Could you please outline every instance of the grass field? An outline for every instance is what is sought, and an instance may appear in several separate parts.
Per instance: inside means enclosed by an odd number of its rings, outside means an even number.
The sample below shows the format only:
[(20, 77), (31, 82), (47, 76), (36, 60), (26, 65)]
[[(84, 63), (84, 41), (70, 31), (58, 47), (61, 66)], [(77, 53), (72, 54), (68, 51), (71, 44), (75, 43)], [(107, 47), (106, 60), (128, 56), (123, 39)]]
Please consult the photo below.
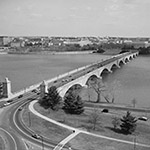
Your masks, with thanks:
[(100, 138), (87, 135), (81, 133), (81, 134), (78, 135), (68, 143), (73, 147), (71, 148), (74, 148), (78, 150), (149, 150), (149, 148), (142, 147), (140, 146), (122, 143), (113, 141)]
[[(112, 118), (116, 116), (119, 117), (124, 116), (122, 115), (126, 114), (126, 111), (122, 111), (116, 110), (118, 111), (112, 110), (110, 110), (109, 113), (101, 113), (101, 110), (99, 110), (99, 114), (100, 118), (98, 124), (97, 122), (96, 129), (94, 130), (92, 129), (93, 125), (89, 122), (89, 117), (93, 110), (92, 109), (88, 109), (86, 108), (83, 114), (79, 115), (69, 115), (64, 113), (63, 110), (60, 110), (55, 112), (51, 110), (46, 110), (39, 106), (38, 102), (35, 106), (36, 110), (42, 114), (55, 120), (74, 127), (79, 128), (85, 129), (91, 132), (102, 135), (114, 138), (119, 139), (130, 141), (133, 141), (135, 137), (135, 135), (134, 134), (128, 135), (123, 134), (117, 130), (115, 131), (111, 122), (112, 122)], [(87, 144), (86, 140), (88, 141), (89, 145), (91, 145), (96, 148), (97, 146), (98, 148), (101, 144), (101, 141), (103, 144), (103, 148), (101, 149), (110, 149), (108, 148), (114, 146), (114, 150), (115, 149), (117, 145), (118, 150), (120, 149), (125, 150), (125, 149), (129, 149), (129, 150), (133, 148), (133, 146), (124, 144), (122, 143), (114, 142), (107, 140), (97, 138), (84, 135), (80, 134), (74, 139), (70, 142), (71, 147), (73, 143), (79, 143), (76, 145), (81, 146), (82, 144), (83, 148), (87, 145), (86, 142)], [(149, 144), (150, 144), (150, 125), (149, 127), (150, 122), (149, 120), (146, 122), (138, 121), (137, 123), (136, 136), (136, 140), (138, 143)], [(141, 113), (133, 112), (134, 117), (135, 116), (142, 115)], [(112, 144), (108, 147), (105, 145), (109, 145), (106, 143), (110, 143)], [(87, 150), (95, 150), (91, 148), (92, 149), (84, 149)], [(142, 148), (140, 148), (140, 150), (145, 150)], [(75, 148), (79, 149), (75, 146), (74, 148)], [(86, 137), (88, 138), (83, 138)], [(87, 148), (89, 147), (88, 145)]]
[(71, 131), (68, 130), (60, 127), (54, 124), (44, 120), (36, 116), (30, 112), (29, 112), (28, 108), (24, 108), (22, 112), (22, 116), (24, 124), (36, 133), (48, 138), (49, 138), (52, 143), (56, 143), (56, 144), (60, 142), (62, 140), (69, 135), (70, 135)]

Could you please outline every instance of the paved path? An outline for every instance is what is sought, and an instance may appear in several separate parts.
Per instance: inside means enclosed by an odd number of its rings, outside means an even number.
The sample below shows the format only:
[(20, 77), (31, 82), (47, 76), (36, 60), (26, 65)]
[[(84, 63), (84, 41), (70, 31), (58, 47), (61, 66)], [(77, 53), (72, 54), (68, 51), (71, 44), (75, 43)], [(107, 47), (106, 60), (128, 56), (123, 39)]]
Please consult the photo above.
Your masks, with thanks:
[[(128, 141), (114, 138), (101, 135), (92, 133), (82, 130), (72, 127), (69, 126), (58, 122), (47, 117), (41, 114), (34, 109), (34, 104), (38, 101), (36, 100), (34, 101), (32, 101), (29, 106), (29, 110), (34, 114), (41, 118), (53, 123), (57, 125), (68, 129), (74, 131), (74, 133), (73, 133), (59, 143), (54, 149), (55, 150), (61, 150), (65, 144), (71, 140), (73, 138), (80, 133), (82, 133), (93, 136), (105, 139), (114, 141), (128, 144), (134, 145), (135, 143), (131, 141)], [(139, 143), (136, 143), (136, 145), (144, 147), (146, 147), (150, 148), (150, 145), (143, 144)]]

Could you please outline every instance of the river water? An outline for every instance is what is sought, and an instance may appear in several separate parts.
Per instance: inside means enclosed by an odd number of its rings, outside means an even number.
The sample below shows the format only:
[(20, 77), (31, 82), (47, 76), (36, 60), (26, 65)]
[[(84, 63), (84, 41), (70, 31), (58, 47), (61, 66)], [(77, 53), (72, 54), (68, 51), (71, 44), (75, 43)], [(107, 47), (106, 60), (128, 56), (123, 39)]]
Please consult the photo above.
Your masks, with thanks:
[[(39, 82), (45, 79), (49, 79), (82, 66), (110, 57), (110, 56), (95, 54), (74, 54), (70, 55), (0, 55), (0, 77), (7, 77), (11, 80), (12, 84), (12, 92), (20, 90), (31, 85)], [(115, 81), (119, 85), (116, 89), (115, 100), (116, 103), (120, 103), (131, 104), (131, 100), (135, 98), (138, 106), (146, 107), (150, 107), (150, 57), (139, 56), (138, 57), (122, 67), (122, 68), (116, 70), (112, 73), (107, 76), (106, 81), (109, 85)]]

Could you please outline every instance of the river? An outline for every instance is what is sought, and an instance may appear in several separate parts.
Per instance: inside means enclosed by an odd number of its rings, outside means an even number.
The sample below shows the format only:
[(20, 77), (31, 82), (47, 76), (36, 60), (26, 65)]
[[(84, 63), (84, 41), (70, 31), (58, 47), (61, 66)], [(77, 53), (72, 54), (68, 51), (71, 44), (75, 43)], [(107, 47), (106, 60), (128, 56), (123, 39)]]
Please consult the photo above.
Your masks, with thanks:
[[(0, 55), (0, 76), (7, 77), (11, 80), (12, 84), (12, 92), (14, 92), (41, 81), (45, 79), (49, 79), (82, 66), (110, 57), (110, 56), (95, 54), (73, 54), (71, 55)], [(138, 106), (146, 107), (150, 107), (150, 57), (139, 56), (133, 60), (129, 63), (125, 65), (121, 68), (112, 73), (107, 76), (106, 81), (108, 84), (117, 81), (119, 85), (116, 90), (116, 97), (115, 102), (120, 103), (131, 104), (131, 100), (135, 98)]]

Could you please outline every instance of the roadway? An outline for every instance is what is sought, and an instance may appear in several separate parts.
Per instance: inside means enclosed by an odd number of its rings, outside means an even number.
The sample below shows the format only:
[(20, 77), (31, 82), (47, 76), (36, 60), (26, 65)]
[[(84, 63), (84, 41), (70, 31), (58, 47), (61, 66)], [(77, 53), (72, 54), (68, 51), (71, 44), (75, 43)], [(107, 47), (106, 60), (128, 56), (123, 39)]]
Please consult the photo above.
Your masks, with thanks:
[[(7, 106), (5, 108), (3, 104), (1, 104), (1, 108), (0, 108), (2, 111), (0, 115), (0, 129), (4, 131), (3, 132), (7, 133), (7, 139), (9, 142), (11, 147), (10, 150), (26, 150), (26, 148), (23, 142), (22, 143), (22, 139), (24, 139), (33, 143), (41, 147), (42, 141), (41, 139), (36, 139), (32, 137), (33, 131), (32, 131), (25, 127), (21, 121), (21, 111), (17, 110), (21, 107), (24, 108), (25, 105), (31, 101), (38, 98), (37, 94), (32, 92), (27, 92), (29, 93), (24, 94), (22, 98), (18, 99), (19, 98), (14, 98), (12, 102)], [(49, 150), (53, 149), (55, 145), (57, 145), (57, 142), (56, 144), (49, 141), (49, 140), (44, 138), (43, 140), (45, 149), (46, 148), (49, 148)]]

